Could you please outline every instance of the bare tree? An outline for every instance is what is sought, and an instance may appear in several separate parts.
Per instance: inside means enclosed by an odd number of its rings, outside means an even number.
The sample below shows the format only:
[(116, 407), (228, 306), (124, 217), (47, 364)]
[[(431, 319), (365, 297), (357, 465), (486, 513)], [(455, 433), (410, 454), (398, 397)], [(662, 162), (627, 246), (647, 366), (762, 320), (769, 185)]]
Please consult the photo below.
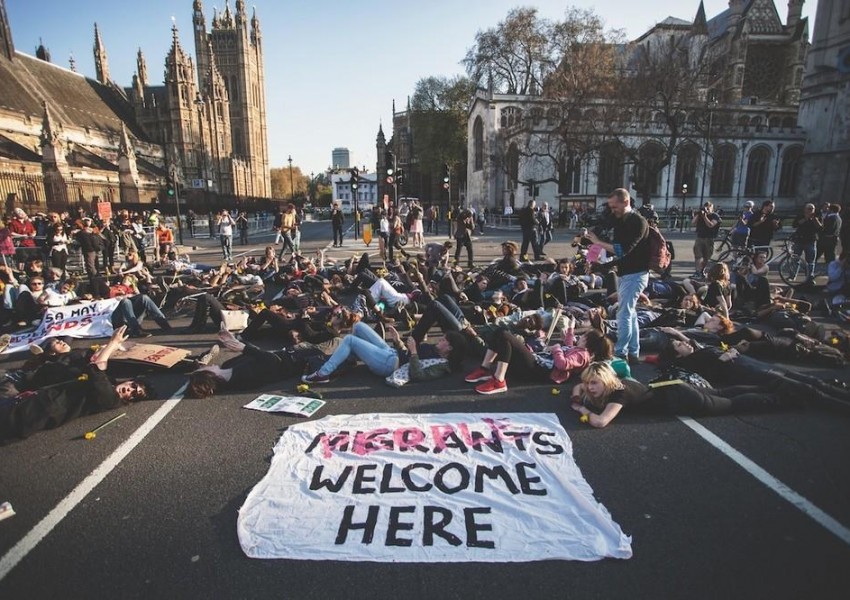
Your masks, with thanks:
[(510, 94), (526, 94), (541, 89), (546, 67), (549, 63), (549, 40), (551, 25), (549, 21), (539, 17), (536, 8), (526, 8), (511, 9), (506, 18), (495, 27), (476, 34), (475, 44), (468, 52), (462, 63), (465, 67), (469, 76), (476, 85), (492, 85), (494, 89)]

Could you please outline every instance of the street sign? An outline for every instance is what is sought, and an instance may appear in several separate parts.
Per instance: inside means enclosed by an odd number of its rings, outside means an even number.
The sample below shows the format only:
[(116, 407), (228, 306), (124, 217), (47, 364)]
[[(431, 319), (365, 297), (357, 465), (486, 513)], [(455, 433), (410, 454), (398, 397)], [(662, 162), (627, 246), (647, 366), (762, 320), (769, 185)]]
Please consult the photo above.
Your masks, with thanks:
[(199, 189), (203, 189), (204, 187), (204, 180), (202, 179), (192, 179), (192, 188)]
[(446, 183), (443, 184), (444, 189), (449, 189), (450, 185), (447, 181)]

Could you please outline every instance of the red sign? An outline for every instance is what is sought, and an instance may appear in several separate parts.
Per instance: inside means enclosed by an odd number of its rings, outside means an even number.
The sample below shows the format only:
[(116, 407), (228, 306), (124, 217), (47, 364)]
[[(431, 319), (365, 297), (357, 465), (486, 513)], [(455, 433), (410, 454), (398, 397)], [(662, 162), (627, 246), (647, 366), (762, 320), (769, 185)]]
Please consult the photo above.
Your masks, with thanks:
[(97, 201), (97, 213), (101, 220), (111, 219), (113, 215), (111, 202), (107, 201)]

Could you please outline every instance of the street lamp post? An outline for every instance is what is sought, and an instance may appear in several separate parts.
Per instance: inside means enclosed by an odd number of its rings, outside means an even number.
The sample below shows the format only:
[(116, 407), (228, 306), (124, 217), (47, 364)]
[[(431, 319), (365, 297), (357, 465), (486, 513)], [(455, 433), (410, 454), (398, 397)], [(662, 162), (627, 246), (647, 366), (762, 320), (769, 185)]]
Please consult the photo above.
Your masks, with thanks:
[(208, 182), (206, 170), (206, 163), (205, 156), (206, 152), (204, 140), (203, 127), (203, 108), (204, 102), (200, 94), (201, 93), (197, 93), (194, 103), (198, 109), (198, 131), (200, 146), (200, 153), (198, 159), (198, 171), (203, 183), (203, 197), (206, 210), (210, 213), (208, 189)]
[(178, 241), (181, 246), (184, 245), (180, 209), (179, 186), (177, 183), (177, 172), (176, 167), (172, 165), (170, 170), (171, 178), (173, 185), (175, 198), (178, 233)]
[(688, 187), (687, 183), (683, 183), (681, 191), (682, 191), (682, 206), (680, 218), (680, 232), (682, 232), (684, 228), (685, 216), (686, 201), (686, 197), (688, 192)]
[(291, 201), (294, 205), (294, 184), (292, 164), (293, 160), (290, 154), (288, 157), (290, 179), (291, 197)]
[(740, 209), (741, 188), (744, 180), (744, 161), (748, 144), (745, 140), (742, 144), (741, 158), (739, 167), (738, 178), (738, 185), (736, 203), (736, 211), (737, 213)]
[(705, 185), (707, 173), (707, 162), (709, 151), (709, 143), (710, 143), (714, 109), (716, 108), (717, 102), (713, 100), (709, 102), (708, 107), (709, 114), (708, 125), (704, 145), (703, 169), (700, 196), (700, 206), (704, 206), (704, 199)]

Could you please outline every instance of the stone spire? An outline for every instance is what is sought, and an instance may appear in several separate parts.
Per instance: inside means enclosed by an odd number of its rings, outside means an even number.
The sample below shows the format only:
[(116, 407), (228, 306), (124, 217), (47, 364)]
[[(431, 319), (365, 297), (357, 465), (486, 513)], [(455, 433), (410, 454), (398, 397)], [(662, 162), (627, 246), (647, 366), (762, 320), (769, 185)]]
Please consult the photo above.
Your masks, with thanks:
[(15, 51), (12, 36), (5, 5), (5, 0), (0, 0), (0, 53), (9, 60), (13, 59)]
[(708, 33), (707, 22), (704, 4), (702, 0), (701, 0), (691, 30), (693, 34), (707, 35)]
[(146, 88), (149, 84), (146, 62), (141, 48), (139, 48), (137, 52), (137, 72), (139, 83), (141, 87)]
[(94, 54), (97, 80), (106, 85), (110, 80), (109, 70), (106, 50), (100, 35), (97, 24), (95, 22), (94, 29), (95, 33)]

